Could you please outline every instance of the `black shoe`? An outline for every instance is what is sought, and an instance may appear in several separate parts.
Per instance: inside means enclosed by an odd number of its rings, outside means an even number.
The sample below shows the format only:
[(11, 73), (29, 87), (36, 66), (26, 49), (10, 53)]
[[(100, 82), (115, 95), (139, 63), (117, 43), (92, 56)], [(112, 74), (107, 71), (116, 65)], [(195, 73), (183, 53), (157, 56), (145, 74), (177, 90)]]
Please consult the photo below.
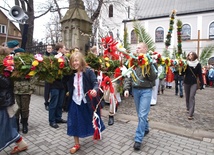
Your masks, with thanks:
[(141, 143), (137, 142), (136, 141), (133, 147), (134, 149), (135, 150), (139, 151), (141, 147)]
[(67, 121), (63, 119), (56, 121), (56, 123), (67, 123)]
[(28, 132), (28, 118), (23, 118), (21, 119), (22, 123), (22, 132), (25, 134), (29, 133)]
[(50, 126), (56, 129), (56, 128), (60, 127), (55, 123), (50, 123)]
[(109, 116), (108, 126), (109, 125), (113, 125), (114, 123), (114, 116)]
[(144, 137), (151, 131), (147, 130), (149, 131), (145, 131), (144, 136)]
[(180, 98), (183, 98), (183, 95), (180, 95)]

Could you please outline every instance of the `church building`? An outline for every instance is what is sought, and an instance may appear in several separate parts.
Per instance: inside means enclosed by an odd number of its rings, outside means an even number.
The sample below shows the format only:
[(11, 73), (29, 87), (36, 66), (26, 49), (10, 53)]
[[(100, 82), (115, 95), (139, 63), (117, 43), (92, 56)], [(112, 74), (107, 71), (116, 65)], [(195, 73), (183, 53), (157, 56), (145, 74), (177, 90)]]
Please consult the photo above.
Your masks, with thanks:
[[(175, 11), (175, 15), (173, 29), (171, 36), (171, 44), (168, 48), (172, 54), (173, 49), (177, 48), (177, 28), (176, 24), (179, 19), (182, 23), (181, 37), (182, 39), (182, 50), (188, 53), (191, 51), (195, 51), (200, 55), (203, 48), (209, 45), (214, 44), (214, 1), (212, 0), (167, 0), (135, 0), (137, 1), (124, 0), (123, 4), (121, 5), (115, 3), (109, 4), (106, 10), (101, 12), (102, 23), (104, 27), (108, 27), (110, 33), (116, 38), (118, 37), (123, 41), (124, 29), (126, 26), (128, 33), (128, 39), (131, 47), (131, 51), (135, 51), (138, 40), (135, 35), (133, 27), (133, 23), (137, 21), (144, 27), (155, 43), (156, 51), (162, 53), (165, 48), (166, 35), (168, 34), (170, 23), (170, 16), (173, 10)], [(118, 7), (120, 9), (118, 12)]]

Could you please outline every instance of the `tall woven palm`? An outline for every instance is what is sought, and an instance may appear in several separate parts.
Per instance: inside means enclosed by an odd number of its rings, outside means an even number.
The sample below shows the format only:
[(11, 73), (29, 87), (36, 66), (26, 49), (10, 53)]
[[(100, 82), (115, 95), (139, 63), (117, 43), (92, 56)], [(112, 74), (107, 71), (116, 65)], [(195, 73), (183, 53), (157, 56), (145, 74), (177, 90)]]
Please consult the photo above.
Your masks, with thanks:
[(137, 35), (137, 36), (139, 40), (139, 42), (143, 42), (147, 44), (148, 48), (148, 51), (154, 51), (155, 49), (155, 44), (153, 40), (150, 35), (146, 32), (145, 28), (138, 22), (136, 22), (138, 21), (134, 22), (134, 30)]

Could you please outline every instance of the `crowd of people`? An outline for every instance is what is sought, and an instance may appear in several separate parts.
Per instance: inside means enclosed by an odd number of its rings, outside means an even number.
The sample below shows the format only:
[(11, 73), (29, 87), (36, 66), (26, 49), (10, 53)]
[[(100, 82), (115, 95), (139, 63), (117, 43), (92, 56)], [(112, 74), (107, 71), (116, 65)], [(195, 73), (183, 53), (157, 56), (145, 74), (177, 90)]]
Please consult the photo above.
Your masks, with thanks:
[[(99, 134), (106, 128), (101, 118), (100, 111), (102, 107), (98, 105), (102, 99), (109, 103), (109, 118), (108, 125), (114, 125), (114, 116), (121, 101), (120, 94), (127, 98), (131, 94), (134, 98), (138, 119), (138, 124), (136, 129), (133, 148), (139, 151), (144, 138), (149, 132), (149, 126), (148, 117), (150, 110), (150, 106), (157, 104), (158, 95), (164, 94), (165, 88), (172, 89), (172, 83), (175, 82), (175, 95), (179, 95), (182, 99), (185, 93), (186, 110), (189, 114), (188, 119), (190, 120), (194, 119), (195, 97), (197, 90), (197, 77), (199, 77), (200, 83), (200, 89), (204, 89), (204, 85), (210, 85), (213, 81), (209, 79), (209, 83), (204, 76), (209, 76), (207, 69), (203, 69), (197, 58), (199, 58), (195, 52), (190, 52), (187, 56), (187, 68), (181, 71), (175, 66), (166, 69), (163, 65), (157, 65), (155, 60), (149, 62), (149, 70), (143, 69), (139, 66), (134, 67), (132, 76), (125, 76), (123, 80), (123, 95), (117, 91), (117, 81), (112, 84), (114, 91), (110, 90), (100, 91), (100, 86), (104, 78), (95, 73), (94, 69), (87, 65), (84, 55), (76, 48), (69, 53), (70, 57), (66, 57), (66, 48), (64, 44), (58, 43), (54, 48), (50, 45), (47, 46), (47, 52), (43, 55), (47, 57), (61, 55), (65, 62), (72, 69), (72, 74), (59, 79), (55, 79), (52, 83), (45, 81), (44, 92), (44, 106), (48, 113), (48, 120), (50, 127), (57, 129), (60, 123), (67, 123), (67, 135), (72, 136), (75, 144), (70, 150), (71, 155), (79, 150), (81, 146), (79, 138), (83, 138), (94, 135), (94, 139), (99, 139)], [(17, 146), (11, 151), (11, 155), (28, 149), (28, 145), (20, 134), (20, 122), (22, 125), (22, 134), (28, 134), (28, 120), (30, 113), (30, 103), (31, 95), (34, 91), (34, 85), (36, 78), (25, 79), (24, 77), (13, 81), (9, 76), (4, 76), (4, 74), (0, 74), (0, 127), (0, 137), (4, 137), (0, 139), (0, 151), (16, 141)], [(26, 51), (19, 47), (19, 43), (15, 40), (8, 42), (6, 47), (0, 47), (0, 54), (5, 56), (10, 54), (18, 56)], [(148, 53), (148, 47), (145, 43), (141, 42), (137, 45), (135, 55), (139, 55)], [(95, 46), (90, 51), (96, 55), (100, 55)], [(67, 111), (67, 120), (62, 119), (62, 112)], [(96, 136), (94, 133), (97, 128), (99, 129)], [(97, 118), (99, 118), (99, 127), (97, 126)], [(97, 113), (96, 117), (94, 115), (95, 108)], [(18, 108), (14, 110), (16, 103)], [(211, 66), (210, 70), (214, 69)], [(6, 69), (4, 72), (8, 72)]]

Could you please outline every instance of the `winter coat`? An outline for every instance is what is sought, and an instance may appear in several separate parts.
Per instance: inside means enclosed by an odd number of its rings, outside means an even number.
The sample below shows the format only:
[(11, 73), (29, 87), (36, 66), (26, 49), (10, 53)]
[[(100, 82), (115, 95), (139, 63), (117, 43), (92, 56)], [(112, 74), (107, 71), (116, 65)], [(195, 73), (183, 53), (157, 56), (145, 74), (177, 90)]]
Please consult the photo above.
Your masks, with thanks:
[(34, 78), (28, 79), (20, 78), (15, 80), (14, 83), (14, 93), (20, 95), (25, 94), (29, 94), (29, 95), (33, 94), (35, 90), (35, 86), (36, 78), (32, 77)]
[(13, 81), (9, 78), (7, 78), (2, 75), (0, 75), (0, 109), (3, 109), (4, 108), (12, 105), (15, 104), (14, 91), (13, 93), (14, 89), (14, 86)]
[(187, 84), (192, 85), (197, 83), (196, 77), (199, 77), (199, 79), (201, 83), (201, 87), (203, 87), (204, 84), (202, 76), (202, 68), (200, 63), (198, 63), (195, 68), (193, 67), (189, 67), (191, 66), (187, 65), (187, 69), (185, 71), (184, 79), (184, 83)]
[[(151, 63), (150, 66), (149, 74), (146, 74), (144, 77), (142, 73), (142, 68), (138, 66), (137, 68), (136, 66), (135, 72), (137, 77), (135, 82), (132, 78), (130, 78), (126, 77), (124, 80), (124, 85), (123, 89), (126, 90), (130, 90), (131, 88), (131, 87), (139, 89), (152, 88), (154, 85), (155, 87), (155, 81), (158, 75), (157, 68), (157, 66), (155, 64)], [(146, 71), (145, 69), (144, 72)]]

